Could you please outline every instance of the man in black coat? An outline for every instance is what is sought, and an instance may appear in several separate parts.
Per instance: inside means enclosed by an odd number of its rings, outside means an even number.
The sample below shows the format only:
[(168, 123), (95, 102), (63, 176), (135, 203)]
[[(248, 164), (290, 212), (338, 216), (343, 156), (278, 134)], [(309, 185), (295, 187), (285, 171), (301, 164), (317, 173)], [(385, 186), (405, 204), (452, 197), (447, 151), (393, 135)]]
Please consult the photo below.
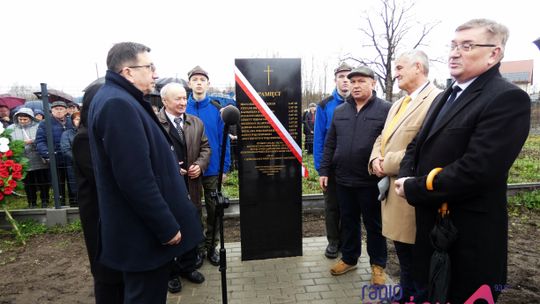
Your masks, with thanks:
[(367, 239), (367, 251), (369, 255), (372, 272), (371, 285), (384, 285), (386, 281), (384, 270), (387, 260), (386, 239), (382, 236), (381, 209), (378, 199), (377, 177), (369, 174), (368, 165), (373, 144), (382, 131), (391, 104), (377, 97), (374, 90), (376, 82), (374, 72), (367, 67), (362, 66), (352, 70), (347, 76), (350, 80), (351, 96), (342, 104), (336, 107), (331, 126), (325, 141), (323, 159), (319, 170), (320, 176), (319, 183), (324, 192), (328, 186), (328, 179), (330, 172), (334, 170), (337, 185), (336, 190), (340, 210), (342, 253), (342, 259), (330, 269), (330, 274), (335, 275), (341, 275), (356, 268), (358, 260), (361, 254), (361, 217), (366, 229)]
[[(423, 283), (427, 290), (430, 258), (434, 250), (430, 243), (429, 234), (435, 223), (438, 207), (447, 201), (451, 219), (458, 230), (458, 238), (449, 251), (451, 263), (451, 279), (447, 300), (452, 303), (463, 303), (484, 284), (489, 286), (496, 300), (499, 293), (497, 287), (506, 283), (508, 223), (506, 194), (508, 171), (519, 153), (528, 135), (530, 115), (530, 99), (527, 93), (502, 78), (499, 72), (500, 61), (503, 57), (508, 34), (507, 27), (490, 20), (476, 19), (459, 26), (451, 43), (449, 59), (449, 69), (456, 82), (434, 100), (422, 129), (408, 147), (400, 167), (400, 178), (396, 182), (396, 192), (415, 207), (417, 227), (413, 274), (419, 283)], [(444, 169), (434, 178), (433, 191), (426, 190), (427, 174), (436, 167)]]
[(182, 178), (174, 150), (166, 132), (161, 126), (150, 105), (143, 97), (153, 90), (157, 76), (147, 47), (139, 43), (126, 42), (116, 44), (109, 50), (107, 61), (108, 70), (105, 77), (105, 83), (94, 98), (89, 111), (89, 138), (98, 194), (100, 214), (100, 231), (98, 247), (98, 261), (111, 268), (122, 272), (124, 280), (124, 303), (165, 303), (170, 269), (173, 258), (191, 250), (203, 239), (201, 225), (195, 208), (189, 199), (185, 183)]

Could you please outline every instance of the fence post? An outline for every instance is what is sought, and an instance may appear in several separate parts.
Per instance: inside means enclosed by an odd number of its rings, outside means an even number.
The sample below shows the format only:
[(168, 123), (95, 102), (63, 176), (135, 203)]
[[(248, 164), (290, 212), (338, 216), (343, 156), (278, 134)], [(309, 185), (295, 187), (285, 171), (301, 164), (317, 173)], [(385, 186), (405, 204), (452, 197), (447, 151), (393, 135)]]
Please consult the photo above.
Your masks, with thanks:
[(44, 112), (45, 118), (46, 134), (47, 138), (47, 143), (49, 154), (49, 163), (51, 178), (51, 182), (53, 189), (53, 193), (55, 209), (59, 209), (61, 208), (59, 200), (59, 187), (57, 169), (56, 156), (54, 144), (54, 140), (52, 132), (51, 118), (49, 100), (47, 87), (47, 83), (41, 83), (41, 93)]

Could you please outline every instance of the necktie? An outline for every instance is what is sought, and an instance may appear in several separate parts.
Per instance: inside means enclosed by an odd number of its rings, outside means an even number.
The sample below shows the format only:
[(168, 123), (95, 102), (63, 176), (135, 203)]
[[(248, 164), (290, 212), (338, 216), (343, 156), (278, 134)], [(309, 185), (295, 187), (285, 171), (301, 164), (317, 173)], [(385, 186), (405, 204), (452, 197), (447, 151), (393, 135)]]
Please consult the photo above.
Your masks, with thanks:
[(175, 118), (174, 119), (174, 123), (175, 121), (177, 131), (181, 139), (183, 143), (184, 141), (184, 134), (182, 126), (182, 121), (183, 121), (182, 117), (177, 117)]
[(384, 157), (385, 154), (385, 147), (388, 140), (393, 130), (400, 118), (405, 112), (409, 103), (410, 103), (411, 99), (411, 98), (408, 94), (403, 100), (398, 110), (388, 125), (384, 130), (382, 139), (381, 144), (381, 152)]
[(437, 116), (433, 124), (433, 128), (435, 128), (440, 122), (440, 121), (445, 115), (448, 111), (455, 103), (456, 97), (458, 93), (462, 90), (459, 86), (454, 86), (451, 95), (442, 107)]

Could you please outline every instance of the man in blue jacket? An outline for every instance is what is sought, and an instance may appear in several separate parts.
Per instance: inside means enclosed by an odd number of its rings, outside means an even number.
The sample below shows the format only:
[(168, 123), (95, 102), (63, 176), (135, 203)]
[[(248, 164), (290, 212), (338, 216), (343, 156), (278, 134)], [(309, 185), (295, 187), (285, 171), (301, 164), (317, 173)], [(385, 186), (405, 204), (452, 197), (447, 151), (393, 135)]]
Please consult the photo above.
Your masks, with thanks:
[[(60, 143), (62, 134), (66, 130), (74, 128), (70, 118), (67, 114), (67, 106), (65, 102), (61, 101), (56, 101), (51, 104), (51, 125), (53, 138), (54, 154), (56, 161), (58, 181), (59, 183), (59, 197), (62, 205), (65, 205), (66, 201), (66, 189), (67, 175), (66, 160), (63, 155)], [(39, 125), (36, 134), (36, 147), (38, 152), (45, 162), (49, 162), (51, 156), (49, 153), (47, 142), (46, 121), (42, 121)], [(68, 187), (70, 201), (76, 201), (75, 198), (76, 194)], [(42, 202), (42, 205), (44, 205), (49, 202)]]
[(153, 90), (157, 76), (147, 46), (132, 42), (114, 44), (108, 53), (105, 83), (94, 98), (89, 111), (89, 138), (98, 194), (98, 200), (100, 215), (98, 260), (106, 266), (122, 272), (125, 286), (123, 303), (166, 303), (168, 281), (173, 258), (182, 255), (196, 247), (203, 237), (199, 218), (196, 209), (189, 199), (187, 190), (172, 145), (166, 132), (161, 126), (150, 105), (142, 96)]
[[(315, 169), (320, 173), (320, 166), (322, 159), (326, 137), (331, 124), (335, 108), (342, 103), (350, 95), (349, 88), (350, 83), (347, 75), (353, 68), (347, 64), (343, 63), (334, 70), (336, 87), (331, 96), (326, 98), (320, 102), (317, 108), (316, 113), (314, 132), (313, 152)], [(333, 170), (330, 170), (328, 178), (328, 186), (323, 192), (325, 203), (325, 220), (328, 244), (324, 254), (328, 258), (333, 259), (337, 258), (340, 244), (340, 217), (339, 208), (336, 195), (336, 187)]]
[[(203, 175), (202, 182), (204, 191), (205, 205), (207, 214), (206, 225), (206, 236), (205, 245), (208, 259), (211, 264), (215, 266), (219, 266), (219, 253), (215, 250), (219, 235), (219, 224), (216, 220), (215, 214), (216, 204), (210, 193), (217, 191), (220, 161), (220, 157), (223, 149), (225, 149), (225, 160), (223, 173), (229, 172), (230, 163), (229, 138), (227, 138), (226, 147), (222, 147), (224, 124), (221, 118), (220, 111), (221, 105), (206, 94), (210, 85), (208, 73), (198, 65), (188, 72), (188, 84), (192, 91), (188, 99), (188, 103), (186, 113), (196, 116), (203, 121), (205, 133), (208, 139), (211, 151), (209, 164)], [(216, 235), (212, 244), (212, 235)], [(199, 254), (204, 255), (203, 249)]]

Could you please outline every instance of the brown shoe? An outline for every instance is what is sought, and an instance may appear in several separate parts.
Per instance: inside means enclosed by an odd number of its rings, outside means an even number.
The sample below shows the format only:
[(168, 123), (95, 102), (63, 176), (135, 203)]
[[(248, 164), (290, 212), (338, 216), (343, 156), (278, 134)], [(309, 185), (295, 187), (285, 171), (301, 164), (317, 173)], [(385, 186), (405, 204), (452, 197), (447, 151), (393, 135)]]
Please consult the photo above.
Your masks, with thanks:
[(371, 285), (384, 285), (386, 282), (386, 276), (384, 270), (384, 268), (378, 265), (371, 265), (372, 270)]
[(344, 260), (341, 260), (335, 264), (330, 270), (330, 273), (335, 276), (344, 274), (345, 273), (349, 271), (353, 270), (357, 268), (357, 265), (349, 265), (344, 262), (342, 261)]

